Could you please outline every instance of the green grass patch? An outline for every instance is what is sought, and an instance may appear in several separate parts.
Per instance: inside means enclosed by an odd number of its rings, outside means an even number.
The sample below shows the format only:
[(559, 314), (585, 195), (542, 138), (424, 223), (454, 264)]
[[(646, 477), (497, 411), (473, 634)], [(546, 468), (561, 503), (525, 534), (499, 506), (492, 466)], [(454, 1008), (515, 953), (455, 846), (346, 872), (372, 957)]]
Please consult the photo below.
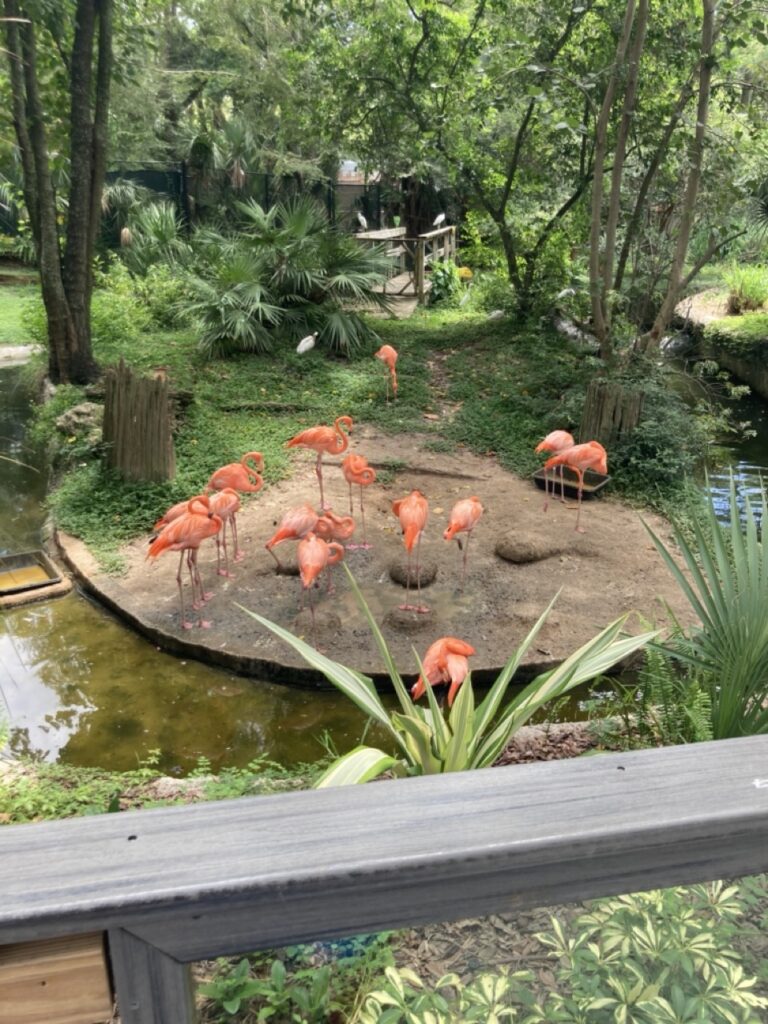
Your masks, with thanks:
[(768, 312), (750, 312), (736, 317), (732, 316), (714, 320), (707, 324), (704, 330), (704, 336), (707, 341), (736, 354), (754, 358), (764, 356), (768, 345)]
[[(22, 324), (22, 310), (27, 300), (38, 294), (38, 288), (34, 285), (0, 285), (0, 345), (18, 345), (27, 344), (32, 341), (28, 331)], [(6, 268), (1, 268), (0, 273), (6, 274)]]

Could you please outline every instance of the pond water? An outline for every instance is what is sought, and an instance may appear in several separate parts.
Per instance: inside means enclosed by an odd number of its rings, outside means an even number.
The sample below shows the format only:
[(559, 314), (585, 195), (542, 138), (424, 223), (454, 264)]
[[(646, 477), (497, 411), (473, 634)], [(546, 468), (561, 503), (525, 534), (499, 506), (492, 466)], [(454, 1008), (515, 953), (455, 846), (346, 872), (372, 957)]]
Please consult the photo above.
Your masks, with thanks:
[(749, 423), (754, 435), (722, 446), (715, 452), (716, 465), (708, 471), (708, 487), (718, 518), (725, 523), (730, 522), (730, 481), (732, 473), (736, 489), (736, 498), (741, 518), (745, 518), (745, 500), (749, 501), (756, 512), (763, 481), (768, 481), (768, 403), (754, 395), (750, 395), (731, 403), (736, 422)]
[[(194, 767), (199, 755), (209, 758), (215, 769), (223, 765), (243, 765), (262, 755), (284, 764), (315, 760), (324, 753), (321, 738), (327, 736), (342, 753), (359, 742), (363, 715), (333, 690), (321, 691), (281, 686), (263, 680), (241, 677), (167, 655), (120, 624), (111, 614), (76, 592), (68, 596), (0, 613), (0, 717), (10, 724), (9, 745), (12, 751), (76, 765), (131, 769), (150, 751), (159, 750), (162, 770), (181, 773)], [(24, 434), (30, 408), (17, 367), (0, 368), (0, 455), (17, 461), (0, 460), (0, 554), (40, 548), (45, 514), (43, 503), (47, 483), (40, 454), (25, 445)]]

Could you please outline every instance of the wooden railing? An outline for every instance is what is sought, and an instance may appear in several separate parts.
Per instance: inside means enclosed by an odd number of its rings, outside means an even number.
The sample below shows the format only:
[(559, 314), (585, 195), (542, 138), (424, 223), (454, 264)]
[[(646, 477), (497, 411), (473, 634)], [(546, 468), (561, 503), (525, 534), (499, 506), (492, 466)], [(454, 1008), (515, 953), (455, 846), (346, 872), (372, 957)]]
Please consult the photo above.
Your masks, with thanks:
[(455, 261), (457, 252), (456, 226), (445, 226), (413, 238), (406, 236), (406, 228), (381, 229), (359, 233), (355, 236), (360, 241), (386, 245), (387, 254), (393, 259), (393, 273), (389, 287), (385, 285), (384, 291), (393, 294), (415, 294), (420, 304), (425, 304), (429, 288), (428, 273), (430, 268), (439, 261)]
[(215, 956), (672, 885), (768, 871), (768, 736), (365, 785), (0, 828), (0, 944), (106, 930), (122, 1024), (190, 1024), (195, 1018), (189, 962)]

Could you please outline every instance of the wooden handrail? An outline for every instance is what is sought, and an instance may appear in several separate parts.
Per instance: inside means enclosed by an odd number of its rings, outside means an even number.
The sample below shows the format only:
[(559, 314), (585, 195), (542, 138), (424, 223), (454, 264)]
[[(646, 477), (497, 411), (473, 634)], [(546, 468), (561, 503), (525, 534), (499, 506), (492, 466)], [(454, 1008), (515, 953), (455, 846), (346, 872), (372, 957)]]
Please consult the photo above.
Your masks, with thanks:
[(195, 1019), (188, 962), (215, 956), (393, 928), (768, 870), (768, 736), (380, 783), (373, 785), (149, 810), (0, 828), (0, 943), (108, 929), (120, 1011), (125, 1024), (188, 1024)]

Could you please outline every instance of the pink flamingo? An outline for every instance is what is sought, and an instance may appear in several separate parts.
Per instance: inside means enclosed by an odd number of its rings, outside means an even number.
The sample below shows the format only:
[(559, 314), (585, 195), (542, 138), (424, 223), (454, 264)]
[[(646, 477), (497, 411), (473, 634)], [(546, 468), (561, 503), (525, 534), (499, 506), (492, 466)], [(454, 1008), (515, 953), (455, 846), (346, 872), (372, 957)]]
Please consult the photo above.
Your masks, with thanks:
[(575, 530), (579, 532), (586, 532), (579, 526), (583, 490), (584, 474), (587, 469), (591, 469), (603, 474), (607, 474), (607, 454), (603, 446), (597, 440), (576, 445), (548, 459), (544, 465), (545, 470), (555, 466), (568, 466), (576, 472), (578, 479), (578, 510)]
[[(217, 556), (217, 574), (225, 577), (234, 578), (233, 574), (229, 572), (227, 541), (226, 536), (228, 523), (232, 532), (232, 537), (235, 550), (234, 561), (241, 561), (243, 553), (237, 551), (237, 539), (235, 521), (236, 514), (240, 509), (241, 503), (236, 490), (232, 488), (225, 488), (210, 496), (210, 509), (222, 519), (223, 525), (220, 535), (216, 534)], [(221, 568), (221, 551), (222, 545), (224, 552), (224, 569)]]
[(459, 589), (463, 588), (466, 575), (468, 548), (471, 535), (484, 510), (480, 501), (476, 496), (458, 501), (452, 509), (449, 520), (449, 524), (443, 534), (444, 540), (449, 541), (455, 538), (461, 551), (462, 545), (461, 539), (456, 536), (460, 532), (467, 532), (466, 544), (464, 546), (462, 575)]
[(317, 512), (310, 505), (306, 504), (287, 511), (281, 520), (277, 530), (265, 545), (266, 548), (277, 563), (277, 572), (283, 571), (284, 567), (275, 553), (273, 548), (287, 540), (299, 540), (315, 529), (319, 517)]
[(386, 344), (381, 346), (375, 354), (375, 358), (379, 359), (388, 366), (389, 375), (386, 382), (386, 400), (389, 401), (389, 387), (391, 379), (393, 395), (393, 400), (397, 400), (397, 391), (398, 387), (396, 369), (396, 364), (398, 357), (398, 352), (390, 345)]
[[(263, 487), (262, 473), (265, 465), (261, 452), (253, 451), (242, 456), (239, 463), (232, 463), (224, 465), (213, 473), (206, 486), (206, 494), (212, 490), (218, 491), (229, 488), (241, 493), (256, 493)], [(244, 557), (244, 552), (239, 549), (236, 514), (233, 513), (230, 520), (235, 551), (234, 558), (235, 562), (241, 561)]]
[[(165, 527), (151, 543), (146, 558), (157, 557), (165, 550), (181, 551), (176, 579), (179, 591), (181, 610), (181, 624), (184, 629), (193, 629), (193, 623), (186, 621), (184, 605), (181, 569), (183, 560), (186, 555), (192, 590), (192, 608), (198, 610), (213, 595), (204, 591), (197, 563), (197, 555), (199, 547), (203, 540), (218, 533), (222, 526), (222, 519), (211, 510), (207, 495), (199, 495), (189, 500), (187, 512), (176, 518)], [(210, 623), (199, 617), (198, 626), (202, 628), (210, 628)]]
[(468, 657), (477, 653), (472, 646), (454, 637), (443, 637), (433, 643), (428, 649), (422, 663), (423, 671), (411, 689), (411, 697), (415, 701), (425, 694), (427, 684), (433, 686), (439, 683), (450, 683), (447, 700), (448, 706), (451, 707), (456, 694), (469, 672)]
[(369, 486), (376, 481), (376, 471), (368, 463), (364, 456), (352, 453), (346, 456), (342, 463), (342, 472), (349, 486), (350, 516), (353, 512), (352, 489), (353, 483), (360, 486), (360, 502), (363, 537), (363, 543), (359, 545), (348, 545), (349, 549), (357, 548), (368, 549), (373, 545), (367, 544), (364, 513), (363, 488)]
[[(318, 477), (320, 489), (321, 509), (326, 507), (324, 499), (322, 471), (322, 457), (324, 452), (331, 454), (340, 454), (347, 449), (349, 442), (348, 434), (352, 431), (353, 419), (349, 416), (340, 416), (335, 421), (333, 427), (323, 426), (318, 426), (306, 429), (286, 442), (286, 447), (306, 447), (317, 451), (316, 473)], [(342, 430), (342, 425), (346, 427), (347, 433)]]
[[(400, 610), (427, 613), (429, 608), (421, 604), (420, 591), (420, 547), (421, 537), (427, 521), (429, 510), (428, 501), (419, 490), (414, 489), (408, 497), (392, 502), (392, 510), (399, 519), (404, 536), (404, 541), (408, 556), (406, 584), (406, 600), (404, 604), (399, 606)], [(414, 546), (416, 547), (416, 574), (418, 599), (419, 603), (414, 606), (409, 603), (409, 591), (411, 576), (411, 559)]]
[[(344, 548), (340, 543), (334, 542), (328, 543), (317, 536), (312, 530), (298, 542), (297, 556), (302, 584), (301, 599), (301, 610), (303, 610), (305, 593), (317, 579), (324, 569), (335, 564), (344, 557)], [(315, 631), (315, 611), (311, 596), (309, 600), (312, 620), (313, 636)]]
[[(535, 453), (547, 452), (558, 454), (574, 446), (574, 438), (568, 431), (556, 430), (548, 434), (535, 448)], [(549, 498), (548, 483), (548, 477), (545, 469), (545, 502), (542, 510), (547, 511)], [(565, 503), (563, 469), (561, 465), (559, 474), (561, 483), (561, 501)], [(555, 484), (553, 480), (553, 499), (555, 491)]]

